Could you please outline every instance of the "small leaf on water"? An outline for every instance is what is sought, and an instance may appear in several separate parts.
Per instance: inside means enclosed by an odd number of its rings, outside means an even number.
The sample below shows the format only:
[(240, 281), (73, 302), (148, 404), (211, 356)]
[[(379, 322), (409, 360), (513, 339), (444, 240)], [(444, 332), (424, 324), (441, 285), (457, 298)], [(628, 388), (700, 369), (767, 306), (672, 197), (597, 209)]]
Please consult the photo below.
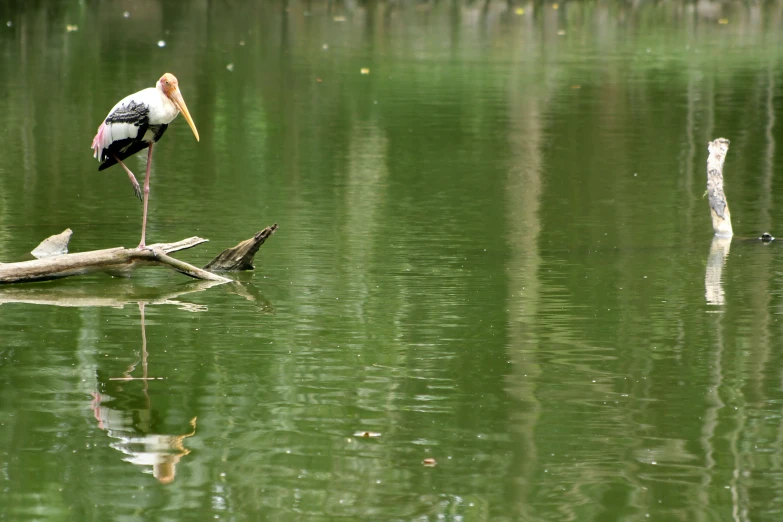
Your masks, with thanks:
[(368, 68), (362, 68), (361, 67), (360, 72), (362, 75), (366, 75), (370, 74), (370, 69)]
[(522, 8), (518, 8), (515, 10), (515, 14), (520, 16), (524, 14), (524, 9)]
[(429, 467), (434, 467), (438, 464), (434, 458), (425, 458), (422, 462), (423, 465)]

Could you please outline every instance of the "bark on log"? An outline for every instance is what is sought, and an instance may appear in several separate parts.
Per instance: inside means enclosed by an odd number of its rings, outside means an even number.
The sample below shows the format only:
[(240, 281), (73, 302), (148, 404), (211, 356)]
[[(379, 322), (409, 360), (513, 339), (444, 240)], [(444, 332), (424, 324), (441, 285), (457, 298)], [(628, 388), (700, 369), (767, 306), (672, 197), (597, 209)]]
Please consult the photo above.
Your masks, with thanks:
[(709, 155), (707, 163), (707, 188), (713, 227), (715, 235), (721, 237), (732, 237), (733, 233), (729, 208), (725, 196), (723, 188), (723, 167), (726, 155), (729, 148), (729, 139), (719, 138), (708, 144)]

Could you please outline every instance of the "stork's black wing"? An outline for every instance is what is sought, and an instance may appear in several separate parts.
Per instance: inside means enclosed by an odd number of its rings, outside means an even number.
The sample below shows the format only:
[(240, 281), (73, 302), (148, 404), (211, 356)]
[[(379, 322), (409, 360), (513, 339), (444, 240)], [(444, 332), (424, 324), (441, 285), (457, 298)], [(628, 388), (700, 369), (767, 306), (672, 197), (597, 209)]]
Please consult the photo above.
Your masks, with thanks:
[(116, 158), (122, 160), (148, 147), (150, 142), (143, 140), (148, 130), (152, 130), (154, 138), (150, 141), (157, 141), (166, 129), (164, 124), (160, 130), (157, 125), (150, 129), (149, 120), (149, 108), (144, 104), (131, 100), (127, 105), (117, 108), (105, 120), (105, 125), (111, 129), (114, 140), (103, 152), (102, 162), (99, 167), (99, 172), (117, 163)]

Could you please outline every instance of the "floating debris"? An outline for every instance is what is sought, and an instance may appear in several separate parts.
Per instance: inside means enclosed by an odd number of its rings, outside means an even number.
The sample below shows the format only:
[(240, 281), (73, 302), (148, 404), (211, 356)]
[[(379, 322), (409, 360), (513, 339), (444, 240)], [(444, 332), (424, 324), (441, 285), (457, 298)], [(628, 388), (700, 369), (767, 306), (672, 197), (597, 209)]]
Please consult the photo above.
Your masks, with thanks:
[(6, 24), (9, 28), (13, 26), (13, 22), (9, 20)]
[(324, 50), (328, 50), (329, 47), (327, 43), (325, 43), (322, 45), (322, 49)]
[(344, 16), (334, 16), (333, 19), (333, 21), (338, 22), (342, 22), (346, 21), (346, 17)]
[(774, 240), (775, 239), (770, 233), (766, 232), (765, 232), (758, 238), (763, 242), (770, 242)]
[(130, 12), (128, 11), (124, 11), (123, 13), (123, 17), (125, 18), (129, 18), (130, 16)]
[(524, 15), (524, 11), (525, 12), (523, 8), (518, 8), (515, 10), (515, 14), (519, 16)]
[(555, 10), (557, 10), (559, 8), (559, 4), (557, 3), (553, 3), (552, 5), (552, 9)]
[(434, 467), (437, 465), (437, 461), (433, 458), (425, 458), (422, 462), (423, 465), (427, 467)]
[(240, 40), (239, 42), (239, 46), (245, 46), (245, 42), (244, 40)]
[(566, 31), (564, 30), (560, 30), (556, 33), (560, 36), (562, 36), (566, 35)]
[(581, 89), (581, 85), (575, 84), (577, 85), (573, 85), (572, 84), (571, 89), (577, 90), (575, 89)]
[(726, 18), (722, 18), (718, 20), (718, 24), (723, 25), (727, 25), (729, 22), (730, 21)]
[(166, 47), (166, 42), (164, 40), (160, 40), (157, 42), (157, 46), (160, 48), (162, 48)]
[(354, 433), (354, 436), (358, 437), (367, 438), (377, 438), (381, 437), (381, 433), (376, 432), (364, 431), (362, 432), (358, 432)]
[(230, 64), (227, 64), (226, 68), (229, 72), (233, 72), (234, 68), (234, 64), (232, 63), (228, 63)]
[(316, 78), (316, 82), (318, 83), (322, 83), (324, 81), (320, 78)]
[(69, 32), (75, 32), (79, 30), (79, 29), (77, 25), (68, 24), (67, 26), (66, 24), (66, 31)]
[(368, 68), (362, 68), (361, 67), (360, 72), (362, 75), (366, 75), (370, 74), (370, 69)]

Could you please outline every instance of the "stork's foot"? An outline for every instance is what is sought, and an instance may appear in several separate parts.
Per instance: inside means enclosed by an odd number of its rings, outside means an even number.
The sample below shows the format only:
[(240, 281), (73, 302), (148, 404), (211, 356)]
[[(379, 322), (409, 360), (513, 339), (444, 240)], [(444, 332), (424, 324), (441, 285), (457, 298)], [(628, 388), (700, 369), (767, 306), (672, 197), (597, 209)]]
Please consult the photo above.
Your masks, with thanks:
[(141, 188), (135, 178), (130, 180), (135, 194), (138, 199), (143, 202), (143, 193)]
[(143, 194), (140, 186), (135, 177), (128, 167), (115, 155), (114, 158), (127, 174), (132, 185), (136, 196), (143, 202)]
[(147, 245), (143, 243), (140, 243), (136, 248), (137, 251), (146, 251), (150, 252), (153, 256), (153, 257), (157, 259), (157, 254), (158, 250), (152, 246)]

